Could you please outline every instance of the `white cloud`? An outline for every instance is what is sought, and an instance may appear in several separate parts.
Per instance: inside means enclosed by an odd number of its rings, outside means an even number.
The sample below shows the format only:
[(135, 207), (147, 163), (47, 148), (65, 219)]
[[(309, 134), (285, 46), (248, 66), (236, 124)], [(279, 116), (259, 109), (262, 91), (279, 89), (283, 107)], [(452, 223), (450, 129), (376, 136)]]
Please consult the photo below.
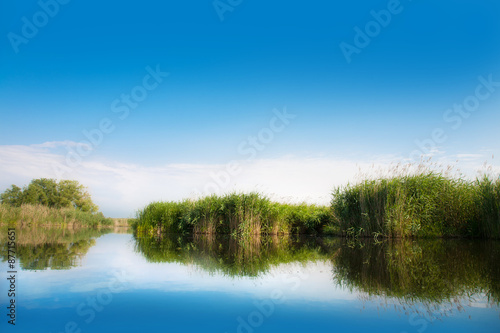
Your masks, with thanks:
[[(329, 204), (333, 187), (357, 181), (362, 176), (378, 175), (380, 170), (387, 170), (403, 159), (396, 156), (385, 156), (366, 159), (354, 159), (323, 157), (300, 158), (295, 156), (287, 156), (270, 159), (258, 159), (251, 161), (237, 161), (241, 173), (227, 178), (227, 164), (171, 164), (155, 167), (107, 161), (93, 155), (85, 159), (75, 168), (65, 168), (69, 171), (61, 178), (77, 180), (88, 187), (94, 200), (106, 215), (118, 217), (133, 216), (136, 210), (143, 207), (152, 201), (163, 200), (178, 200), (206, 193), (205, 188), (211, 192), (218, 188), (220, 193), (234, 191), (257, 191), (269, 195), (273, 200)], [(3, 177), (0, 181), (0, 191), (12, 184), (24, 185), (34, 178), (59, 178), (56, 170), (65, 164), (65, 150), (60, 147), (73, 147), (79, 143), (64, 141), (25, 146), (19, 145), (0, 145), (0, 173)], [(435, 161), (435, 166), (453, 164), (454, 160), (463, 158), (463, 169), (476, 171), (484, 167), (483, 154), (462, 154), (453, 156), (443, 156)], [(227, 182), (227, 186), (215, 186), (216, 182), (215, 177), (221, 182)], [(500, 172), (499, 168), (491, 166), (493, 172)]]

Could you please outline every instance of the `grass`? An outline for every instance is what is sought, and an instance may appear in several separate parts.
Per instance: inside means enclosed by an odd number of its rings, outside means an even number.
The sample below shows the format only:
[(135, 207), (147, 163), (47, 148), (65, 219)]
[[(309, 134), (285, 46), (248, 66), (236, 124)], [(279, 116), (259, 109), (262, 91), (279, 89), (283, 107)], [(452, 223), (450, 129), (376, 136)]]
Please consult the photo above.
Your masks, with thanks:
[(447, 177), (440, 173), (425, 170), (415, 174), (408, 174), (363, 181), (357, 184), (339, 188), (334, 191), (331, 205), (334, 221), (333, 225), (337, 232), (344, 235), (356, 237), (369, 236), (406, 237), (457, 237), (500, 238), (500, 179), (493, 180), (485, 176), (472, 181), (461, 178)]
[(317, 233), (321, 233), (326, 223), (332, 221), (329, 207), (303, 204), (287, 204), (272, 202), (269, 198), (257, 193), (244, 194), (240, 193), (233, 193), (220, 196), (214, 195), (205, 197), (198, 200), (187, 200), (176, 202), (153, 202), (137, 213), (137, 219), (134, 227), (137, 232), (156, 233), (228, 234), (242, 236), (248, 236), (262, 234)]
[(110, 226), (114, 223), (112, 220), (104, 217), (103, 213), (97, 213), (85, 212), (78, 209), (70, 208), (53, 208), (42, 205), (36, 205), (26, 204), (19, 207), (14, 207), (6, 204), (0, 203), (0, 224), (14, 224), (22, 227), (28, 225), (51, 226), (93, 227)]

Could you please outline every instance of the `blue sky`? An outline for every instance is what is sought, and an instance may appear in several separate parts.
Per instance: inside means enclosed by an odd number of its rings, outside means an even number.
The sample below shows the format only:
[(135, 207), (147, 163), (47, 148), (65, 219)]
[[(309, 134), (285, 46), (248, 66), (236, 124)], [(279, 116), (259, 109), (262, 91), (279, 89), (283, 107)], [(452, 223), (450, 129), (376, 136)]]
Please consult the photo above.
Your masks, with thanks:
[[(311, 3), (283, 1), (206, 1), (197, 3), (177, 1), (105, 2), (44, 0), (0, 3), (1, 38), (0, 43), (0, 130), (1, 190), (13, 183), (21, 185), (39, 177), (78, 179), (87, 186), (106, 214), (127, 216), (153, 199), (175, 200), (203, 190), (205, 185), (232, 160), (247, 164), (239, 174), (231, 177), (228, 186), (218, 186), (220, 191), (256, 189), (308, 201), (325, 202), (330, 188), (353, 180), (355, 166), (385, 165), (407, 160), (421, 153), (443, 163), (457, 160), (472, 170), (486, 162), (498, 169), (498, 162), (491, 156), (499, 152), (500, 88), (494, 84), (500, 80), (500, 3), (493, 1), (356, 1), (345, 3), (318, 0)], [(277, 110), (284, 110), (296, 116), (261, 147), (250, 161), (237, 147), (249, 148), (248, 138), (268, 128)], [(112, 106), (114, 101), (134, 91), (148, 93), (125, 117)], [(149, 68), (168, 73), (154, 89), (144, 91), (143, 82)], [(91, 145), (83, 132), (97, 130), (103, 118), (114, 129)], [(79, 145), (93, 150), (73, 166), (67, 166), (66, 156)], [(478, 88), (482, 97), (469, 113), (446, 112), (455, 105), (473, 101)], [(358, 50), (346, 57), (340, 45), (347, 45)], [(432, 139), (432, 132), (438, 129), (443, 140)], [(64, 166), (64, 173), (54, 171), (53, 163)], [(432, 141), (424, 150), (417, 144)], [(296, 192), (288, 184), (296, 182)], [(485, 87), (484, 80), (494, 82)]]

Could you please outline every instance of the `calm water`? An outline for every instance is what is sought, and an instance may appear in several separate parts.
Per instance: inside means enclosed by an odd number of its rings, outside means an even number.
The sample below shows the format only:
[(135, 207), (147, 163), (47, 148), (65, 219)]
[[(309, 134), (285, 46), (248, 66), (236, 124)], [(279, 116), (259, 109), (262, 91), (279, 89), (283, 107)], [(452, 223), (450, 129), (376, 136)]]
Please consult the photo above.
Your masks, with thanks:
[(500, 242), (443, 240), (384, 242), (369, 240), (347, 242), (337, 238), (263, 238), (237, 242), (229, 238), (200, 237), (190, 238), (175, 236), (162, 239), (135, 239), (133, 235), (90, 231), (75, 233), (58, 230), (34, 230), (18, 230), (17, 238), (16, 327), (7, 324), (7, 269), (5, 239), (2, 239), (1, 288), (2, 318), (0, 331), (9, 332), (276, 332), (500, 332)]

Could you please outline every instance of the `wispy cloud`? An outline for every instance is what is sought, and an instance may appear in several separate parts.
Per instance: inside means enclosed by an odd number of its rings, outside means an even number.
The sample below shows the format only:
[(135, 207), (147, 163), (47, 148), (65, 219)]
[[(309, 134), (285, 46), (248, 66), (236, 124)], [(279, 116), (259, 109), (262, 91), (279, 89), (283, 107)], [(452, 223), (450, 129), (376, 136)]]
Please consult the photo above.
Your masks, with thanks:
[(37, 148), (48, 148), (67, 147), (76, 147), (80, 146), (91, 149), (91, 145), (87, 144), (83, 142), (78, 142), (66, 140), (67, 141), (55, 141), (47, 142), (40, 144), (36, 144), (30, 145), (30, 147)]
[(456, 155), (457, 159), (464, 160), (475, 160), (482, 159), (486, 156), (482, 154), (458, 154)]

